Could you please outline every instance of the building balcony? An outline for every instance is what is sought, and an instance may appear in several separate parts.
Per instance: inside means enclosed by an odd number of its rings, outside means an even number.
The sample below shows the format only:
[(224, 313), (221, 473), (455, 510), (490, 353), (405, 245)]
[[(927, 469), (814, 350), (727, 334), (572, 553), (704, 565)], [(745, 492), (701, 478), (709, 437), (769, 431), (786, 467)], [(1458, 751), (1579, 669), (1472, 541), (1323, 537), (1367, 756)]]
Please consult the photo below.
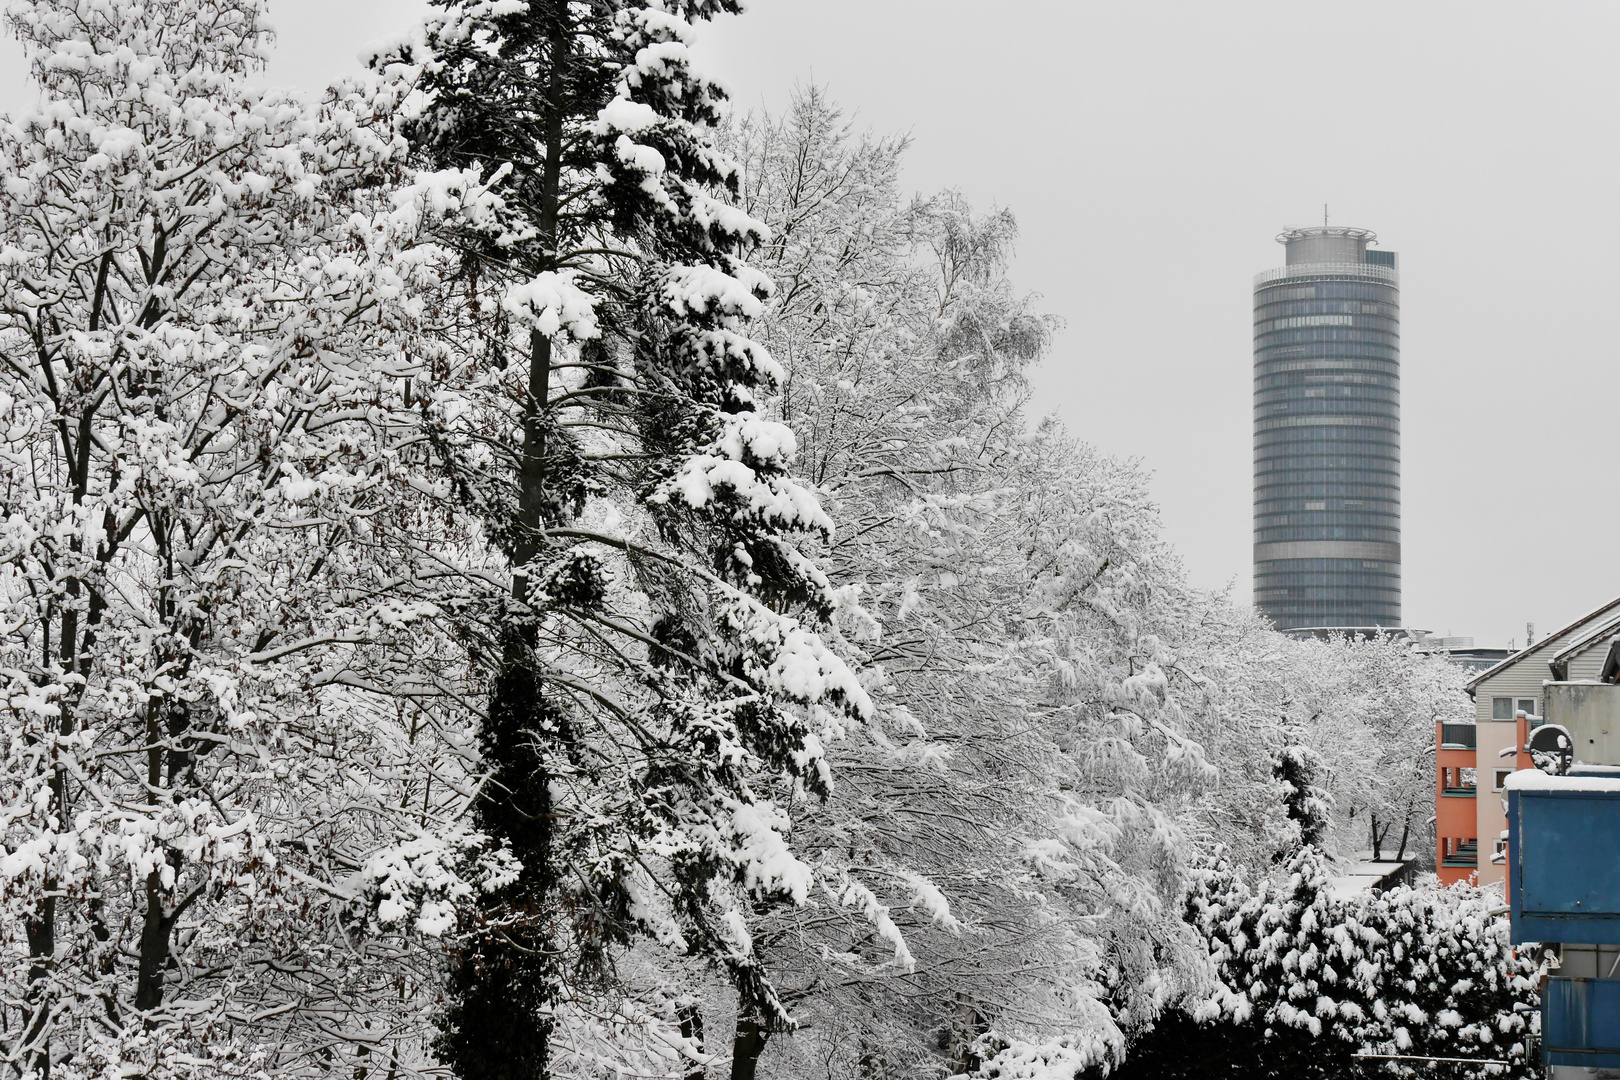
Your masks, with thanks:
[(1442, 731), (1440, 749), (1459, 749), (1472, 750), (1477, 747), (1477, 734), (1475, 725), (1471, 723), (1456, 724), (1448, 723), (1441, 725)]
[(1444, 856), (1441, 861), (1441, 866), (1456, 868), (1476, 868), (1478, 864), (1478, 853), (1477, 840), (1469, 840), (1461, 844), (1453, 853)]
[(1263, 271), (1255, 276), (1253, 285), (1257, 288), (1291, 278), (1327, 276), (1340, 276), (1372, 280), (1392, 285), (1399, 284), (1399, 275), (1395, 268), (1366, 263), (1340, 262), (1319, 263), (1299, 263)]

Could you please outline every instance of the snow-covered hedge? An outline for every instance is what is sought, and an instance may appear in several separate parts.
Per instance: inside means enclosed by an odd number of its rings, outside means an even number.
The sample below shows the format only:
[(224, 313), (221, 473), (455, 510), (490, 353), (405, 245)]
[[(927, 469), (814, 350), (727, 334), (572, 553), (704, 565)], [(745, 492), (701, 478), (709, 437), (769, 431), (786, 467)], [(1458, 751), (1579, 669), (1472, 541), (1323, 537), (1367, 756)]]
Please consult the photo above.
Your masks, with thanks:
[(1329, 864), (1317, 849), (1306, 846), (1279, 873), (1252, 884), (1221, 858), (1197, 872), (1189, 897), (1188, 918), (1207, 939), (1218, 985), (1211, 992), (1185, 1001), (1136, 1039), (1118, 1076), (1171, 1080), (1181, 1076), (1310, 1077), (1435, 1075), (1426, 1058), (1468, 1058), (1481, 1064), (1448, 1066), (1460, 1076), (1532, 1077), (1540, 1072), (1526, 1057), (1537, 999), (1537, 964), (1511, 947), (1497, 892), (1470, 888), (1398, 888), (1382, 894), (1332, 895)]

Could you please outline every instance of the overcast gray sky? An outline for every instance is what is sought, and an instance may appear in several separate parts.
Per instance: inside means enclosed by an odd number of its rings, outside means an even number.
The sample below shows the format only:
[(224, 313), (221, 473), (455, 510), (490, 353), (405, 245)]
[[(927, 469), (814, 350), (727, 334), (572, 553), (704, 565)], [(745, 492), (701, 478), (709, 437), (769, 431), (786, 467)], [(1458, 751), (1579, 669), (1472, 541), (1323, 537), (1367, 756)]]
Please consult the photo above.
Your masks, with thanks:
[[(981, 205), (1011, 206), (1023, 226), (1015, 276), (1068, 324), (1039, 382), (1038, 402), (1103, 450), (1144, 461), (1168, 531), (1195, 582), (1249, 596), (1251, 525), (1251, 275), (1283, 261), (1273, 237), (1284, 226), (1318, 221), (1327, 202), (1335, 223), (1371, 227), (1402, 260), (1405, 622), (1502, 646), (1532, 619), (1543, 634), (1620, 592), (1614, 537), (1620, 506), (1607, 483), (1620, 391), (1614, 311), (1620, 286), (1620, 66), (1614, 62), (1620, 7), (1611, 3), (1368, 2), (1084, 2), (1080, 0), (753, 0), (749, 14), (705, 29), (699, 55), (743, 105), (781, 109), (794, 86), (820, 82), (866, 126), (915, 137), (904, 182), (922, 192), (957, 186)], [(270, 9), (281, 36), (270, 79), (313, 87), (353, 64), (360, 46), (405, 24), (425, 7), (416, 0), (281, 0)], [(12, 44), (0, 53), (0, 93), (9, 107), (22, 92)]]

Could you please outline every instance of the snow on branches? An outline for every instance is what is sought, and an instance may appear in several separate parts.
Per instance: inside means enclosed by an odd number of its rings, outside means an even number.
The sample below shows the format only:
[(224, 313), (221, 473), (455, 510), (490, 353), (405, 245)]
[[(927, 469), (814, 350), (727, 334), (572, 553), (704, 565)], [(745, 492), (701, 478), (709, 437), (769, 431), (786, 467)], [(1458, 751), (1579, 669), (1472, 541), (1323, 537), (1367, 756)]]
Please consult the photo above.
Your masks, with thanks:
[[(1411, 747), (1456, 706), (1455, 681), (1388, 641), (1291, 643), (1184, 581), (1138, 471), (1029, 418), (1026, 376), (1056, 327), (1008, 282), (1013, 215), (899, 193), (899, 141), (856, 138), (815, 90), (784, 120), (725, 121), (721, 89), (692, 69), (692, 27), (736, 0), (447, 0), (373, 58), (373, 72), (313, 98), (251, 85), (268, 35), (260, 0), (8, 0), (5, 20), (26, 51), (38, 103), (0, 125), (0, 1043), (22, 1077), (97, 1077), (695, 1075), (723, 1059), (704, 1043), (704, 1016), (721, 1017), (738, 1080), (764, 1062), (886, 1074), (1058, 1077), (1111, 1066), (1153, 1022), (1371, 1045), (1521, 1053), (1523, 980), (1477, 896), (1411, 893), (1350, 902), (1325, 896), (1311, 843), (1407, 846), (1427, 778)], [(1288, 860), (1286, 876), (1253, 886), (1195, 859), (1229, 836), (1251, 868)], [(1366, 784), (1338, 764), (1377, 758)]]
[(1478, 1075), (1534, 1077), (1540, 1066), (1530, 1059), (1527, 1039), (1536, 1002), (1537, 963), (1511, 949), (1498, 895), (1489, 890), (1416, 888), (1334, 895), (1331, 865), (1318, 849), (1306, 847), (1280, 873), (1250, 884), (1238, 869), (1219, 857), (1198, 870), (1188, 901), (1189, 918), (1206, 938), (1217, 981), (1211, 993), (1190, 995), (1134, 1041), (1120, 1075), (1166, 1077), (1236, 1074), (1284, 1077), (1343, 1076), (1357, 1053), (1408, 1055), (1415, 1060), (1387, 1060), (1377, 1067), (1390, 1076), (1425, 1076), (1425, 1057), (1481, 1059)]
[[(441, 608), (411, 590), (410, 553), (379, 541), (415, 518), (416, 499), (400, 468), (401, 393), (423, 354), (420, 290), (435, 279), (443, 251), (418, 242), (420, 226), (478, 201), (476, 177), (411, 178), (386, 94), (350, 85), (318, 101), (248, 86), (249, 67), (264, 56), (263, 10), (251, 0), (143, 4), (93, 0), (20, 0), (7, 6), (8, 27), (23, 40), (40, 99), (0, 127), (0, 458), (5, 472), (0, 657), (9, 689), (0, 739), (0, 895), (9, 1061), (34, 1075), (182, 1074), (296, 1069), (335, 1039), (346, 1056), (382, 1049), (413, 1070), (424, 1048), (390, 1023), (424, 986), (389, 944), (356, 945), (354, 870), (420, 828), (467, 779), (452, 730), (436, 796), (422, 796), (430, 760), (446, 746), (419, 707), (445, 669), (423, 664)], [(377, 982), (397, 984), (392, 1005), (353, 1007)], [(359, 948), (373, 961), (344, 968), (338, 958)], [(271, 1051), (263, 1018), (283, 1018)]]

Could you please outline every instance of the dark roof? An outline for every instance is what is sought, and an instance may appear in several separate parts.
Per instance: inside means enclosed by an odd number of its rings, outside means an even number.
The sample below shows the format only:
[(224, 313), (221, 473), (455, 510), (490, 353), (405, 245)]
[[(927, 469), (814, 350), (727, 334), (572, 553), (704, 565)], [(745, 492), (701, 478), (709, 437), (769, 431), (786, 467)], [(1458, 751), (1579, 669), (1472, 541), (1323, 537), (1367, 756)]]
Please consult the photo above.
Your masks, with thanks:
[(1615, 683), (1617, 675), (1620, 675), (1620, 636), (1610, 639), (1609, 647), (1600, 676), (1601, 681), (1608, 683)]
[(1472, 695), (1479, 684), (1486, 679), (1534, 655), (1540, 655), (1564, 635), (1620, 607), (1620, 596), (1588, 613), (1575, 621), (1544, 637), (1540, 643), (1522, 650), (1478, 674), (1466, 684), (1466, 690)]
[(1548, 662), (1554, 675), (1558, 679), (1567, 678), (1567, 668), (1570, 660), (1598, 642), (1613, 636), (1620, 628), (1620, 615), (1616, 615), (1575, 637)]

